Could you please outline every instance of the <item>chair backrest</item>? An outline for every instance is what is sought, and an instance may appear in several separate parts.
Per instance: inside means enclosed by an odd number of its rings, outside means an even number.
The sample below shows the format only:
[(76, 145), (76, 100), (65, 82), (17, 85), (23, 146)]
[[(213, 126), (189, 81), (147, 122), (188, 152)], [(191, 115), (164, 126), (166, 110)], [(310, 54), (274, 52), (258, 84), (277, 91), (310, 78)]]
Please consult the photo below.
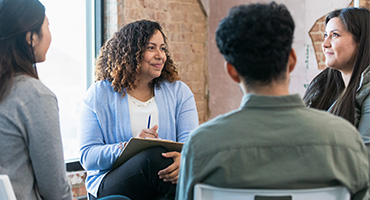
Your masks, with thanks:
[(16, 200), (16, 199), (11, 183), (9, 178), (8, 175), (0, 175), (0, 200)]
[(350, 200), (350, 192), (344, 187), (332, 187), (313, 189), (236, 189), (216, 187), (204, 184), (196, 184), (194, 188), (194, 200), (259, 200)]

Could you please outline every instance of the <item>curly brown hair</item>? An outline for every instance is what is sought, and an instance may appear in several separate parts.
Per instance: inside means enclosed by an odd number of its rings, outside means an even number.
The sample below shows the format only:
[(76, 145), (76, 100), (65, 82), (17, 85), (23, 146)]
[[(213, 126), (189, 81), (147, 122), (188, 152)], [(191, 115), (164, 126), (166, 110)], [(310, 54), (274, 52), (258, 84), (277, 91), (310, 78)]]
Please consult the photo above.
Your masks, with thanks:
[[(100, 54), (96, 64), (96, 68), (95, 73), (96, 77), (96, 81), (107, 80), (110, 82), (115, 91), (120, 93), (124, 96), (126, 92), (134, 90), (137, 86), (140, 80), (139, 76), (141, 67), (140, 64), (147, 46), (151, 38), (157, 30), (160, 31), (164, 39), (165, 43), (167, 47), (167, 39), (162, 30), (162, 28), (159, 23), (146, 20), (142, 20), (140, 21), (133, 22), (124, 26), (109, 39), (100, 50)], [(153, 80), (150, 87), (159, 87), (161, 82), (166, 80), (172, 82), (180, 79), (177, 69), (171, 57), (167, 48), (166, 47), (165, 52), (167, 59), (162, 70), (161, 75)]]

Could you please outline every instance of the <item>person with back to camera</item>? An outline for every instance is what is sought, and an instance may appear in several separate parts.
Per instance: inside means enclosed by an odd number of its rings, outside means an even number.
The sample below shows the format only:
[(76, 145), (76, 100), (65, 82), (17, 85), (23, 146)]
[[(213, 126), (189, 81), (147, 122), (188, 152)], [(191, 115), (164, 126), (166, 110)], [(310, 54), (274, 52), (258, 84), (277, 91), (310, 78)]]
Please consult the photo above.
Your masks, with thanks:
[(313, 79), (305, 93), (304, 100), (309, 107), (328, 111), (349, 121), (358, 129), (362, 136), (363, 141), (369, 150), (370, 146), (370, 11), (365, 8), (343, 8), (345, 9), (336, 10), (328, 14), (325, 20), (326, 27), (325, 30), (325, 36), (322, 47), (326, 59), (325, 62), (328, 67)]
[(37, 0), (0, 0), (0, 128), (0, 174), (8, 174), (17, 199), (22, 200), (50, 199), (68, 200), (72, 199), (71, 189), (67, 179), (60, 132), (57, 100), (55, 95), (43, 84), (39, 80), (34, 64), (45, 60), (51, 40), (51, 36), (48, 26), (48, 19), (45, 15), (45, 7)]
[[(160, 138), (180, 142), (184, 142), (191, 130), (198, 126), (198, 117), (194, 97), (191, 91), (179, 78), (177, 70), (167, 48), (167, 41), (160, 25), (156, 22), (142, 20), (127, 24), (114, 34), (112, 38), (108, 40), (102, 48), (97, 62), (96, 75), (97, 82), (90, 87), (82, 104), (80, 114), (80, 162), (87, 171), (86, 187), (90, 198), (93, 199), (115, 194), (124, 195), (132, 199), (174, 199), (178, 177), (181, 153), (175, 152), (168, 152), (160, 147), (150, 148), (139, 153), (117, 168), (112, 171), (112, 166), (117, 159), (126, 143), (131, 137), (150, 138)], [(147, 127), (149, 114), (151, 118), (151, 126)]]
[(307, 108), (299, 95), (289, 95), (289, 88), (290, 74), (296, 65), (296, 56), (292, 44), (295, 25), (291, 15), (284, 5), (273, 2), (268, 4), (253, 4), (237, 6), (231, 9), (227, 17), (220, 21), (216, 34), (217, 45), (226, 62), (226, 68), (229, 75), (240, 87), (244, 94), (240, 108), (203, 124), (192, 132), (183, 146), (179, 179), (176, 196), (178, 200), (188, 200), (193, 199), (195, 184), (200, 183), (229, 188), (272, 189), (300, 189), (342, 186), (349, 190), (352, 200), (367, 200), (369, 179), (368, 174), (368, 161), (365, 147), (357, 130), (347, 121), (323, 111)]

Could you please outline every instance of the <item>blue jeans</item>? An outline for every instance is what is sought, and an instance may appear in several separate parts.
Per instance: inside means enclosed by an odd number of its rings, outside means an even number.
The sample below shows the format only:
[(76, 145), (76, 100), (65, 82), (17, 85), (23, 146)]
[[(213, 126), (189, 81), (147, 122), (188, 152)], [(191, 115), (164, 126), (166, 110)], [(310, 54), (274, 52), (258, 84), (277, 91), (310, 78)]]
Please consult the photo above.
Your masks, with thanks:
[[(107, 174), (103, 179), (99, 187), (98, 194), (98, 198), (113, 195), (123, 195), (128, 197), (132, 200), (159, 200), (157, 199), (171, 200), (175, 198), (176, 189), (176, 185), (169, 182), (165, 182), (160, 179), (159, 180), (158, 171), (166, 168), (173, 163), (173, 158), (164, 158), (161, 154), (168, 151), (162, 147), (151, 147), (139, 153), (117, 168)], [(96, 198), (89, 194), (89, 199), (95, 200)]]

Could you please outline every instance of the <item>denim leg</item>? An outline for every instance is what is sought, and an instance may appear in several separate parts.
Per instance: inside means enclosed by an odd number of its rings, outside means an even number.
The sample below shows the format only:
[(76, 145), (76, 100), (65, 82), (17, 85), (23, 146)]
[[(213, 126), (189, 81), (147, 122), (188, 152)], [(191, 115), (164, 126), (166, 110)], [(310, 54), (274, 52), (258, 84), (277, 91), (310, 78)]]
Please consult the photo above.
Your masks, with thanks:
[(98, 194), (98, 198), (110, 195), (123, 195), (128, 197), (132, 200), (153, 199), (174, 199), (177, 186), (169, 182), (163, 182), (158, 175), (158, 171), (166, 168), (173, 163), (173, 159), (169, 158), (164, 158), (161, 154), (168, 151), (162, 147), (151, 147), (137, 154), (122, 165), (109, 173), (105, 176), (99, 188)]

